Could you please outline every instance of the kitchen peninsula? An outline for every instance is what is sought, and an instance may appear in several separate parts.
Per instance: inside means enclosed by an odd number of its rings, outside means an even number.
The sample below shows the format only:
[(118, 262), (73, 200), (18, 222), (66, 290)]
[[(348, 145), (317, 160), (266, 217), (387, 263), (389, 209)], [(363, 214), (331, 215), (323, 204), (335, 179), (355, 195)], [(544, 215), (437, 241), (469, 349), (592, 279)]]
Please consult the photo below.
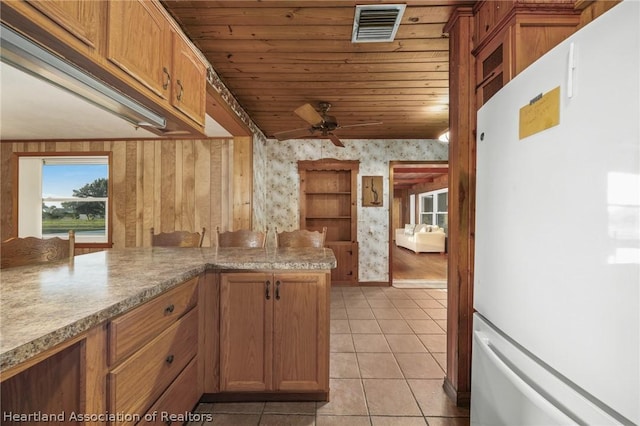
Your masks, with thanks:
[[(278, 249), (168, 248), (154, 247), (104, 251), (75, 257), (72, 263), (62, 262), (1, 270), (2, 290), (0, 296), (0, 362), (3, 412), (19, 413), (46, 412), (83, 413), (99, 421), (114, 420), (99, 414), (123, 413), (117, 423), (133, 423), (154, 412), (178, 413), (190, 410), (203, 395), (209, 400), (278, 399), (319, 400), (328, 399), (330, 271), (337, 264), (333, 251), (322, 248)], [(34, 398), (19, 398), (26, 393)]]

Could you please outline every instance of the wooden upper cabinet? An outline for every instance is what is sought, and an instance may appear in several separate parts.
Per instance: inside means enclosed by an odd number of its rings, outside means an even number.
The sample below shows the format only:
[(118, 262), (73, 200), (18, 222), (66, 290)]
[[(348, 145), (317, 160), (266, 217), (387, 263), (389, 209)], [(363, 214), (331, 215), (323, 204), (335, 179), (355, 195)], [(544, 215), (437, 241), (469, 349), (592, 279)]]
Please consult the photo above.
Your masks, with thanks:
[(507, 28), (498, 36), (493, 38), (489, 44), (477, 55), (476, 75), (477, 87), (477, 96), (478, 108), (484, 104), (512, 78), (511, 59), (511, 28)]
[(575, 32), (580, 19), (580, 13), (574, 9), (573, 0), (553, 0), (532, 2), (525, 0), (495, 1), (486, 0), (481, 2), (474, 8), (475, 16), (474, 54), (476, 58), (476, 91), (477, 109), (483, 105), (509, 81), (549, 50)]
[(200, 125), (204, 125), (206, 94), (206, 66), (193, 50), (191, 46), (177, 33), (173, 30), (172, 34), (173, 44), (173, 62), (172, 89), (171, 104), (176, 108)]
[(505, 15), (514, 7), (514, 0), (492, 0), (479, 3), (476, 13), (475, 29), (476, 33), (476, 42), (479, 43), (490, 33), (495, 29)]
[(56, 0), (36, 1), (32, 0), (27, 2), (83, 43), (91, 48), (96, 49), (98, 44), (100, 33), (102, 31), (101, 22), (102, 11), (105, 3), (101, 1), (84, 1)]
[(168, 22), (154, 2), (138, 0), (134, 1), (109, 1), (109, 10), (107, 40), (107, 58), (129, 75), (144, 85), (159, 97), (167, 99), (169, 95), (171, 73), (170, 58), (170, 38), (171, 34)]
[(167, 118), (167, 126), (156, 133), (162, 135), (196, 134), (201, 136), (204, 130), (205, 109), (207, 92), (206, 77), (207, 64), (158, 0), (17, 0), (0, 2), (2, 23), (11, 27), (126, 95)]

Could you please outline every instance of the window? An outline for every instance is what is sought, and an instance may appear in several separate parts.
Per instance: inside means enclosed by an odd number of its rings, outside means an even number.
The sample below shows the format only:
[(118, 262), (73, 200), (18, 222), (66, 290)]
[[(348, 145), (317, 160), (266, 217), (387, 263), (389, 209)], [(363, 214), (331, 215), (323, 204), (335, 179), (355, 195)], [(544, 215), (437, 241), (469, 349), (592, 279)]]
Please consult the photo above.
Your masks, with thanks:
[(448, 233), (448, 188), (424, 193), (419, 195), (420, 203), (420, 211), (419, 215), (421, 224), (437, 225), (445, 230), (445, 233)]
[(45, 238), (58, 236), (66, 237), (69, 229), (76, 231), (76, 244), (89, 243), (110, 243), (109, 216), (110, 212), (109, 197), (109, 155), (57, 156), (44, 156), (20, 155), (18, 166), (18, 233), (20, 237), (32, 236)]
[(424, 194), (420, 196), (420, 207), (421, 205), (420, 214), (420, 224), (427, 224), (431, 225), (434, 224), (434, 198), (433, 194)]

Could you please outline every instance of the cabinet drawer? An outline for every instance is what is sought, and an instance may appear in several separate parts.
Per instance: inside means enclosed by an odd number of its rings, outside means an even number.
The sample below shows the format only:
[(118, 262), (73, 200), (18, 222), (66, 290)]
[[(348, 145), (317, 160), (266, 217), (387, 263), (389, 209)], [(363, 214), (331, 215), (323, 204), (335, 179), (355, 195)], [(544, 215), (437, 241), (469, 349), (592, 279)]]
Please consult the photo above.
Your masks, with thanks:
[(159, 425), (176, 424), (181, 424), (188, 419), (185, 418), (185, 412), (190, 412), (198, 401), (200, 396), (197, 387), (197, 358), (194, 358), (179, 375), (166, 391), (149, 410), (148, 415), (137, 425), (148, 425), (155, 424)]
[(150, 340), (196, 305), (197, 301), (197, 286), (198, 278), (194, 278), (176, 288), (171, 290), (146, 303), (142, 306), (110, 322), (109, 327), (109, 364), (113, 365), (139, 348), (145, 343)]
[(108, 379), (109, 389), (109, 412), (138, 413), (144, 413), (169, 385), (196, 354), (198, 346), (198, 309), (194, 308), (183, 317), (120, 365), (109, 373)]

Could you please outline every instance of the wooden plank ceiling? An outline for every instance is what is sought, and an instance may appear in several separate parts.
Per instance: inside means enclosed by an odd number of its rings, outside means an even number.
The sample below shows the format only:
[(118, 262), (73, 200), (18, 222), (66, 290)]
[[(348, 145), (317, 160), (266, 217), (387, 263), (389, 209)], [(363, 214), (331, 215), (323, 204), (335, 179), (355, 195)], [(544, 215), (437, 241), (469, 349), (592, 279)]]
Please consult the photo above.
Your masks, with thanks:
[(393, 167), (393, 186), (394, 190), (405, 189), (410, 189), (417, 186), (434, 182), (439, 181), (448, 175), (448, 164), (431, 164), (422, 163), (418, 164), (406, 164), (398, 165)]
[[(214, 69), (258, 127), (270, 138), (276, 133), (309, 126), (293, 111), (307, 102), (316, 107), (321, 100), (332, 104), (329, 114), (335, 116), (339, 126), (382, 121), (379, 125), (335, 129), (334, 134), (342, 139), (413, 139), (436, 138), (448, 127), (448, 103), (449, 39), (442, 29), (456, 6), (473, 4), (473, 1), (357, 1), (353, 0), (315, 1), (251, 1), (239, 0), (205, 1), (163, 0), (163, 4), (209, 61)], [(356, 4), (384, 4), (402, 3), (407, 5), (394, 41), (377, 43), (351, 43), (351, 37)], [(323, 137), (317, 132), (312, 137)]]

